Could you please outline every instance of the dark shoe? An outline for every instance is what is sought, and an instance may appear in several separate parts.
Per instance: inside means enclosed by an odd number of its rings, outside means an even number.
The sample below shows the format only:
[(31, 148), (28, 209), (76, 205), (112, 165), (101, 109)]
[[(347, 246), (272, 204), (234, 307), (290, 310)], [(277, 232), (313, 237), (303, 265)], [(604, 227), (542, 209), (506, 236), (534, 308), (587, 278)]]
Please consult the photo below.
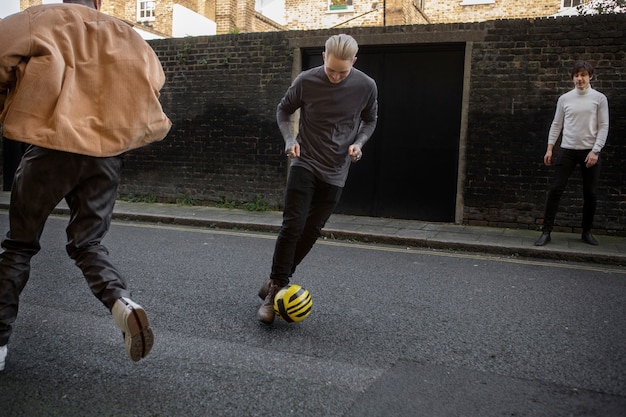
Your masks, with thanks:
[(535, 241), (534, 245), (537, 246), (543, 246), (550, 242), (551, 241), (551, 237), (549, 232), (543, 232), (539, 238)]
[[(264, 323), (269, 324), (273, 323), (275, 318), (274, 303), (274, 299), (276, 295), (281, 288), (280, 282), (277, 280), (269, 279), (267, 285), (267, 292), (263, 302), (258, 311), (258, 317), (260, 321)], [(262, 292), (260, 290), (259, 294)]]
[(583, 241), (587, 243), (595, 246), (599, 245), (599, 243), (593, 236), (590, 231), (586, 231), (582, 233), (581, 238)]
[(153, 345), (153, 334), (150, 328), (146, 314), (143, 308), (128, 298), (120, 298), (115, 303), (111, 311), (115, 322), (118, 328), (122, 331), (125, 341), (125, 347), (128, 354), (133, 361), (138, 361), (146, 356), (150, 351)]
[[(267, 295), (269, 288), (270, 284), (272, 280), (268, 278), (259, 290), (258, 295), (263, 301)], [(281, 286), (281, 288), (284, 288), (286, 286)], [(288, 277), (291, 278), (291, 275)]]

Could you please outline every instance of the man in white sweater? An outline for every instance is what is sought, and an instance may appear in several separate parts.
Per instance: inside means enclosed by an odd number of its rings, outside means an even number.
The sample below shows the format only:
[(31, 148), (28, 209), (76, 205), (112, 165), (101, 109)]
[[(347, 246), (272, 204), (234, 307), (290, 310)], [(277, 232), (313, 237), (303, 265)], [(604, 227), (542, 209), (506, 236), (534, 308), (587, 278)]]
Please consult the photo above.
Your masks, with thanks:
[(549, 132), (547, 150), (543, 160), (547, 167), (553, 164), (553, 148), (562, 130), (561, 149), (555, 162), (555, 173), (547, 199), (542, 233), (535, 243), (536, 246), (542, 246), (550, 242), (555, 218), (561, 196), (572, 173), (576, 166), (580, 164), (583, 184), (583, 197), (582, 240), (592, 245), (599, 245), (591, 233), (597, 198), (595, 193), (600, 171), (600, 153), (606, 142), (609, 126), (609, 112), (607, 97), (591, 87), (590, 82), (594, 74), (593, 66), (585, 61), (574, 64), (571, 74), (575, 88), (558, 99), (555, 115)]

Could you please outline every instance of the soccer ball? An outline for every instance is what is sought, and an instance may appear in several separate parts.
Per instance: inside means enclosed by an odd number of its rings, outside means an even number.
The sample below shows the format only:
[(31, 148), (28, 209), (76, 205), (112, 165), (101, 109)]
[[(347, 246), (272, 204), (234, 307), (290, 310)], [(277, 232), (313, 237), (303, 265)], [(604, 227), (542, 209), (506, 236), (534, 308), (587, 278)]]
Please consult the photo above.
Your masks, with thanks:
[(278, 317), (287, 322), (299, 322), (305, 319), (310, 314), (312, 306), (312, 300), (309, 291), (298, 285), (290, 284), (288, 286), (278, 291), (274, 300), (274, 309)]

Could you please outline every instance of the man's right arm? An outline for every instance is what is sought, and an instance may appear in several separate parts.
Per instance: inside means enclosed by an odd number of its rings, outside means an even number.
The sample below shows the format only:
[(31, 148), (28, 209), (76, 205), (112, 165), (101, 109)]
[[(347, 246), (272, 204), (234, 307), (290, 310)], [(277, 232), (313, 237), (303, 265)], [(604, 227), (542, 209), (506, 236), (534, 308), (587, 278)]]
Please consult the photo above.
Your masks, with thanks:
[(16, 76), (15, 70), (19, 63), (26, 57), (29, 50), (30, 42), (30, 35), (28, 29), (30, 25), (28, 14), (21, 12), (0, 20), (0, 114), (4, 109), (4, 104), (10, 88), (15, 86)]
[(543, 159), (546, 166), (552, 165), (553, 149), (563, 128), (564, 119), (563, 102), (563, 95), (558, 99), (554, 118), (549, 131), (547, 149)]
[(544, 163), (546, 166), (550, 166), (552, 164), (552, 160), (553, 150), (554, 144), (549, 144), (548, 143), (546, 152), (544, 156)]
[(283, 110), (279, 104), (277, 109), (276, 116), (278, 126), (281, 133), (285, 142), (285, 153), (296, 144), (296, 140), (293, 136), (291, 129), (291, 115)]
[(290, 156), (295, 157), (299, 156), (299, 146), (292, 132), (292, 123), (291, 116), (296, 110), (300, 108), (299, 91), (299, 76), (288, 89), (277, 106), (276, 113), (276, 120), (280, 131), (285, 142), (285, 152)]

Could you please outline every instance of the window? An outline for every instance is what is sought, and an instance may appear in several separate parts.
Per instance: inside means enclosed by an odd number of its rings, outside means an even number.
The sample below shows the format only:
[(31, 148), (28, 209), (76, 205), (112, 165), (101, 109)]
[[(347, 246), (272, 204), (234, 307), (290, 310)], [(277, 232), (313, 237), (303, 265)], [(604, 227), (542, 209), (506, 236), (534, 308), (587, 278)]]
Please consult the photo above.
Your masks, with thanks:
[(150, 1), (138, 0), (137, 5), (137, 22), (144, 22), (151, 21), (155, 20), (155, 11), (156, 1)]
[(328, 11), (333, 12), (352, 12), (354, 11), (353, 4), (353, 0), (328, 0)]
[(562, 8), (568, 8), (575, 7), (579, 5), (584, 1), (582, 0), (563, 0), (563, 3)]

